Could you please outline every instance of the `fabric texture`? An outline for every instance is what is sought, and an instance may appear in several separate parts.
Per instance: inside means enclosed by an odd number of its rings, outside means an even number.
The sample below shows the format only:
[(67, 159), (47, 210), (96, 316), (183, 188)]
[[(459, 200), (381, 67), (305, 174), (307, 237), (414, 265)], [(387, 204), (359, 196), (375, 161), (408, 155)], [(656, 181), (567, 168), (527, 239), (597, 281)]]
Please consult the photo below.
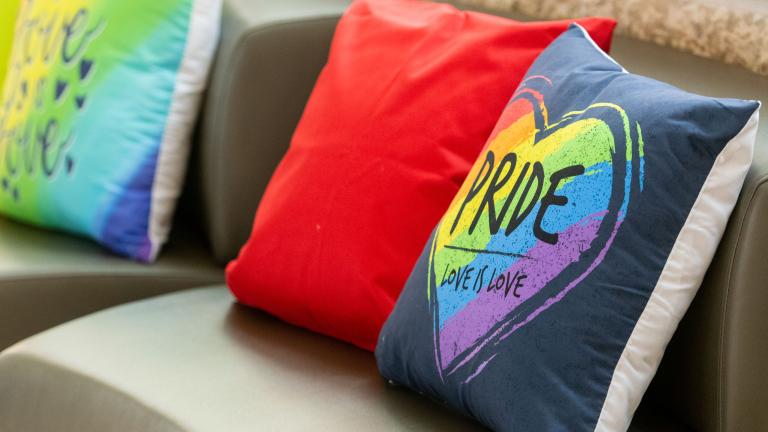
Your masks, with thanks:
[(12, 45), (16, 19), (21, 0), (4, 0), (0, 5), (0, 88), (2, 88), (3, 83), (7, 70), (8, 58), (9, 58)]
[[(332, 44), (329, 60), (315, 87), (286, 154), (270, 182), (256, 215), (251, 237), (227, 271), (228, 284), (240, 302), (264, 310), (293, 323), (373, 351), (380, 328), (392, 308), (424, 241), (463, 181), (508, 98), (537, 54), (567, 28), (568, 22), (520, 23), (489, 15), (461, 12), (449, 5), (409, 0), (366, 0), (354, 2), (339, 22)], [(603, 47), (608, 48), (614, 21), (601, 19), (580, 20)]]
[(3, 87), (0, 109), (0, 213), (22, 221), (91, 237), (114, 252), (141, 261), (153, 261), (167, 236), (175, 203), (182, 185), (189, 147), (189, 138), (217, 40), (222, 0), (178, 0), (161, 2), (145, 0), (76, 0), (70, 1), (43, 0), (22, 3), (8, 74)]
[(382, 331), (376, 353), (381, 374), (395, 383), (403, 384), (473, 416), (494, 430), (520, 430), (625, 431), (678, 323), (693, 298), (716, 249), (751, 162), (757, 127), (758, 102), (702, 97), (647, 78), (628, 73), (597, 47), (584, 30), (575, 24), (548, 47), (534, 63), (504, 111), (478, 160), (426, 245), (393, 312)]

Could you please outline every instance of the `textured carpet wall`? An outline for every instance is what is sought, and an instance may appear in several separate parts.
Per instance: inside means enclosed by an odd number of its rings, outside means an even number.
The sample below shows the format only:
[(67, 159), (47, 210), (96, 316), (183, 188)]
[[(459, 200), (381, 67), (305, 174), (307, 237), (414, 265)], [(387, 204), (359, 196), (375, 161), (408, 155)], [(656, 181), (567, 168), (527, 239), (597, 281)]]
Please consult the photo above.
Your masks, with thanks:
[(705, 57), (743, 66), (759, 74), (768, 75), (768, 0), (734, 0), (729, 2), (709, 0), (461, 0), (462, 4), (479, 6), (493, 10), (518, 12), (540, 19), (555, 19), (590, 15), (613, 17), (619, 21), (618, 32), (662, 45), (669, 46)]

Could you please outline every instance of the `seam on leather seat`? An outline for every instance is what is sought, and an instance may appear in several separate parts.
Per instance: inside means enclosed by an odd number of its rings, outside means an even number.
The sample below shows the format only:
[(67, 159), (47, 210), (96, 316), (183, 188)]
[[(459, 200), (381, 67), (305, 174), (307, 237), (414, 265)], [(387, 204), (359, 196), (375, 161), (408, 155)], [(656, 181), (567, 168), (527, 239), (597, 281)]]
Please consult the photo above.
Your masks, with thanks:
[(727, 359), (724, 351), (725, 341), (727, 337), (726, 326), (726, 320), (729, 302), (730, 290), (734, 276), (733, 269), (735, 265), (736, 257), (740, 252), (746, 219), (750, 214), (756, 197), (761, 187), (768, 182), (768, 175), (764, 175), (757, 179), (744, 212), (739, 222), (737, 230), (737, 237), (728, 267), (723, 302), (721, 309), (720, 332), (718, 344), (718, 361), (717, 380), (718, 384), (716, 393), (717, 397), (716, 403), (717, 405), (717, 431), (724, 431), (725, 407), (723, 403), (723, 392), (726, 384), (725, 379), (724, 369)]
[[(306, 25), (327, 23), (332, 24), (340, 20), (341, 14), (308, 18), (302, 18), (295, 20), (281, 20), (259, 25), (244, 32), (239, 37), (232, 50), (230, 60), (226, 66), (232, 73), (226, 75), (231, 79), (224, 79), (226, 83), (221, 106), (228, 107), (231, 103), (236, 88), (228, 83), (239, 82), (241, 71), (239, 67), (244, 51), (254, 38), (268, 33)], [(213, 182), (215, 191), (225, 187), (224, 182), (225, 177), (222, 173), (226, 172), (224, 165), (227, 159), (223, 154), (226, 146), (213, 146), (216, 166)], [(211, 243), (215, 245), (213, 248), (216, 261), (222, 262), (220, 254), (223, 252), (227, 255), (231, 255), (228, 250), (223, 251), (214, 239), (220, 236), (210, 234), (220, 222), (214, 222), (209, 220), (207, 229)], [(211, 124), (221, 124), (224, 118), (223, 110), (215, 110)], [(215, 142), (226, 142), (222, 136), (213, 137)], [(224, 206), (219, 201), (215, 206)], [(233, 257), (227, 257), (225, 262)], [(223, 249), (230, 249), (228, 245)], [(286, 143), (286, 149), (290, 143)]]
[(61, 373), (66, 373), (84, 380), (117, 394), (128, 400), (133, 401), (136, 405), (145, 409), (157, 415), (161, 419), (173, 426), (181, 432), (186, 430), (179, 421), (171, 417), (166, 414), (154, 409), (129, 393), (115, 386), (111, 386), (103, 380), (90, 375), (88, 375), (65, 366), (59, 363), (54, 363), (43, 358), (36, 354), (19, 351), (17, 348), (13, 347), (3, 353), (2, 357), (14, 357), (34, 362), (39, 365), (49, 367)]

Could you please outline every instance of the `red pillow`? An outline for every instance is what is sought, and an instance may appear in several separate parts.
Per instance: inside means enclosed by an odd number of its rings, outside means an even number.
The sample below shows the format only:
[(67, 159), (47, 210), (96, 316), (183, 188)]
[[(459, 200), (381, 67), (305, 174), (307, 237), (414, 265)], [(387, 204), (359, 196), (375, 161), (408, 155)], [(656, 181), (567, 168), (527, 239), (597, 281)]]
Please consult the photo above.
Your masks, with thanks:
[[(239, 302), (265, 310), (289, 322), (373, 350), (383, 321), (387, 318), (431, 230), (457, 192), (502, 111), (526, 71), (538, 54), (568, 26), (569, 21), (523, 23), (490, 15), (460, 11), (449, 5), (411, 0), (362, 0), (354, 2), (337, 26), (328, 62), (319, 78), (286, 155), (273, 176), (256, 215), (251, 237), (227, 270), (227, 282)], [(608, 50), (615, 22), (608, 19), (578, 19), (603, 49)]]

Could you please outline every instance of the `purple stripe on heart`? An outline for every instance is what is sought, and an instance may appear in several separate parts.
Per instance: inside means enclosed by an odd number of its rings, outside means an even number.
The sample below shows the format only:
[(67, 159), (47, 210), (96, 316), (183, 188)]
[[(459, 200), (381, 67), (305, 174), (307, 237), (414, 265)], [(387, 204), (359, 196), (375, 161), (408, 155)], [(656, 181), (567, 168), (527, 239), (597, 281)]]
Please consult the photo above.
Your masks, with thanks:
[(604, 247), (599, 253), (596, 259), (592, 262), (587, 270), (578, 277), (572, 281), (561, 291), (553, 297), (548, 299), (528, 316), (522, 321), (512, 326), (502, 326), (489, 336), (458, 364), (454, 367), (453, 371), (464, 365), (471, 359), (491, 340), (500, 335), (499, 342), (505, 339), (518, 329), (530, 322), (547, 309), (561, 300), (602, 262), (607, 252), (612, 244), (621, 225), (624, 219), (624, 213), (620, 211), (618, 220), (612, 231), (611, 235)]
[(558, 245), (554, 246), (539, 241), (527, 254), (533, 260), (522, 260), (517, 262), (503, 272), (507, 274), (514, 274), (518, 271), (527, 275), (524, 286), (518, 290), (519, 298), (510, 294), (505, 297), (504, 291), (488, 291), (484, 289), (459, 312), (445, 322), (440, 331), (440, 351), (443, 368), (447, 367), (451, 361), (480, 339), (495, 325), (502, 320), (511, 312), (542, 289), (570, 264), (578, 260), (582, 253), (581, 245), (589, 245), (595, 238), (606, 212), (602, 211), (588, 216), (561, 233)]

